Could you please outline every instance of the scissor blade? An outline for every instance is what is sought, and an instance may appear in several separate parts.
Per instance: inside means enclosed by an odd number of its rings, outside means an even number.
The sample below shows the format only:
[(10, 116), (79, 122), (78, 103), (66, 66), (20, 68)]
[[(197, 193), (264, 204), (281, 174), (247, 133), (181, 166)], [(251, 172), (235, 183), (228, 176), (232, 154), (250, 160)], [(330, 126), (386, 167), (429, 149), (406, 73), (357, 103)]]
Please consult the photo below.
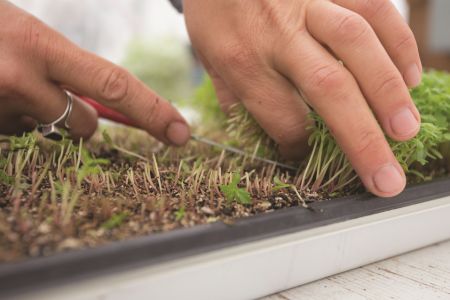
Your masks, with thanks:
[(233, 153), (242, 156), (250, 157), (253, 159), (269, 164), (275, 165), (282, 168), (294, 171), (298, 171), (298, 168), (287, 164), (282, 163), (272, 160), (264, 158), (254, 155), (248, 153), (240, 149), (230, 146), (222, 144), (201, 136), (195, 135), (191, 135), (191, 139), (198, 142), (214, 147)]

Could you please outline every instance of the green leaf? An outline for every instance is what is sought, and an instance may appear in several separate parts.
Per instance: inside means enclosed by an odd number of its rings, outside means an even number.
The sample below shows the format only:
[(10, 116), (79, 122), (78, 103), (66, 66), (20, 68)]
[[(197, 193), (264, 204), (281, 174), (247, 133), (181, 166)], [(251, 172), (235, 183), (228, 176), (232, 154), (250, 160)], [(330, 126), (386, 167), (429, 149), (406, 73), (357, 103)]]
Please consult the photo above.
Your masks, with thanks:
[(102, 228), (109, 230), (113, 229), (120, 226), (126, 219), (128, 216), (128, 214), (123, 212), (121, 213), (115, 214), (108, 220), (101, 225)]
[(226, 185), (221, 185), (220, 188), (226, 199), (229, 203), (235, 201), (241, 204), (251, 204), (251, 197), (249, 193), (243, 188), (239, 188), (238, 185), (241, 180), (241, 177), (239, 173), (234, 173), (231, 181), (230, 184)]
[(275, 187), (274, 185), (273, 189), (274, 191), (278, 191), (282, 189), (289, 188), (292, 186), (289, 184), (287, 184), (283, 182), (277, 177), (275, 177), (274, 180)]
[(237, 186), (240, 182), (241, 181), (241, 177), (239, 173), (234, 173), (232, 178), (231, 185)]
[(242, 204), (251, 204), (251, 197), (249, 193), (244, 189), (241, 188), (236, 190), (236, 194), (235, 197), (237, 201), (238, 202)]
[(176, 221), (181, 221), (185, 216), (185, 209), (186, 208), (182, 207), (177, 211), (175, 213), (175, 217)]

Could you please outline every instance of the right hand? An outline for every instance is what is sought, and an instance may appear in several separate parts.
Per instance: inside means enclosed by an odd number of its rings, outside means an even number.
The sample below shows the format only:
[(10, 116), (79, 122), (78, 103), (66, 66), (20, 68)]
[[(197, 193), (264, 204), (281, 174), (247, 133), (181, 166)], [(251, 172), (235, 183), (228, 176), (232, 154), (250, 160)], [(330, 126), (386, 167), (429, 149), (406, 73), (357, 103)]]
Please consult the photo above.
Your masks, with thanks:
[(184, 10), (188, 29), (192, 42), (213, 80), (222, 106), (225, 110), (234, 102), (242, 102), (263, 128), (279, 145), (281, 153), (288, 157), (298, 157), (306, 146), (308, 137), (306, 127), (309, 108), (305, 101), (323, 118), (365, 185), (374, 194), (386, 197), (396, 195), (404, 189), (406, 182), (405, 175), (387, 143), (384, 133), (398, 141), (405, 141), (415, 136), (420, 128), (420, 116), (409, 94), (407, 85), (412, 86), (419, 84), (422, 68), (415, 39), (410, 29), (389, 0), (286, 0), (282, 1), (260, 0), (184, 0)]

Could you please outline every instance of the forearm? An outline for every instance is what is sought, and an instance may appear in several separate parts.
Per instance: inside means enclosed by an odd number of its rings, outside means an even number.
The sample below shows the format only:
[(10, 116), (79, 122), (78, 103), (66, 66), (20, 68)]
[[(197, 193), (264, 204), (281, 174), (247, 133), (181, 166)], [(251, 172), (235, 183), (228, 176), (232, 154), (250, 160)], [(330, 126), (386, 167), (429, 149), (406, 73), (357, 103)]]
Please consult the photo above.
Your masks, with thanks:
[(182, 0), (169, 0), (176, 9), (181, 13), (183, 10)]

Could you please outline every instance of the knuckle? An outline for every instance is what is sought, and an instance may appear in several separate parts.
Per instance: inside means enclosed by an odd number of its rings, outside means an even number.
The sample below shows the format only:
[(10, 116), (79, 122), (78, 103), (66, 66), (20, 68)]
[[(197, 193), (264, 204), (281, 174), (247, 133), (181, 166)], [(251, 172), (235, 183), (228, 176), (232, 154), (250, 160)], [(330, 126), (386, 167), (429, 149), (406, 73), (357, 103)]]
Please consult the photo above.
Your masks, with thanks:
[(233, 45), (225, 48), (221, 56), (223, 64), (225, 67), (240, 71), (246, 75), (253, 75), (257, 72), (258, 66), (258, 58), (256, 52), (249, 47), (244, 46), (240, 45)]
[(369, 19), (384, 12), (385, 10), (389, 8), (390, 3), (386, 0), (365, 0), (361, 1), (357, 1), (357, 5), (359, 5), (357, 11), (368, 18)]
[(350, 155), (354, 157), (363, 157), (371, 153), (374, 153), (383, 146), (385, 142), (385, 138), (377, 132), (371, 129), (364, 129), (366, 130), (361, 130), (354, 135), (354, 143), (350, 151)]
[(375, 97), (384, 96), (397, 91), (404, 89), (406, 89), (406, 86), (402, 78), (397, 74), (393, 72), (389, 72), (391, 73), (385, 73), (381, 76), (378, 77), (379, 79), (375, 81), (377, 82), (375, 86), (374, 95)]
[(417, 43), (415, 38), (413, 34), (410, 30), (404, 30), (407, 32), (402, 33), (398, 38), (396, 43), (394, 46), (394, 51), (397, 56), (404, 55), (405, 51), (407, 51), (411, 49), (417, 49)]
[(100, 83), (98, 92), (100, 96), (100, 98), (107, 102), (116, 103), (124, 101), (128, 98), (130, 81), (130, 77), (129, 73), (125, 70), (117, 66), (112, 67), (103, 69), (98, 73), (99, 83)]
[(284, 13), (280, 6), (282, 6), (278, 2), (270, 0), (260, 0), (260, 4), (262, 9), (262, 14), (265, 18), (265, 21), (267, 21), (271, 28), (279, 28), (281, 29), (285, 28), (288, 21), (289, 16)]
[(357, 14), (353, 13), (349, 13), (344, 15), (336, 21), (335, 29), (336, 33), (334, 36), (344, 43), (349, 43), (353, 44), (358, 43), (366, 37), (370, 29), (369, 25), (365, 19), (361, 16)]
[(347, 80), (347, 76), (338, 63), (334, 64), (330, 64), (318, 67), (317, 69), (312, 72), (309, 80), (309, 84), (310, 88), (320, 94), (327, 93), (335, 91), (343, 86)]

